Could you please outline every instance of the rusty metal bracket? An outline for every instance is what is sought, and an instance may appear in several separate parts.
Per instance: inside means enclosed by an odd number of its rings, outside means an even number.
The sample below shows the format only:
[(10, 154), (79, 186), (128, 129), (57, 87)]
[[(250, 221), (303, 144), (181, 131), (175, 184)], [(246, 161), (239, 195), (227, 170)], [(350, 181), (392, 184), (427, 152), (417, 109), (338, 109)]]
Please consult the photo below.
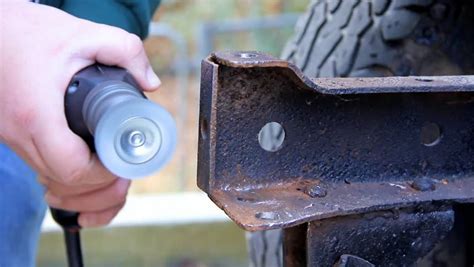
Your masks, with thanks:
[[(238, 224), (248, 230), (261, 230), (293, 226), (306, 222), (343, 215), (406, 207), (433, 202), (443, 204), (474, 202), (474, 76), (393, 77), (387, 78), (307, 78), (294, 65), (257, 52), (226, 52), (213, 54), (202, 62), (198, 172), (198, 186)], [(272, 152), (262, 149), (259, 140), (259, 132), (268, 122), (276, 122), (284, 128), (283, 143)]]

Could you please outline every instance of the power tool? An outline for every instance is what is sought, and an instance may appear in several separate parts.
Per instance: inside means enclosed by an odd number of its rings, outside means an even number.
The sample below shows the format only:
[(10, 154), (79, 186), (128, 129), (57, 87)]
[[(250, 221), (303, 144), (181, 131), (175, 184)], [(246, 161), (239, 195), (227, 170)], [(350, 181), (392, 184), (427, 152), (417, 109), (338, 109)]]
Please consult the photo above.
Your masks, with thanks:
[[(130, 73), (122, 68), (95, 64), (80, 71), (73, 77), (66, 91), (65, 100), (65, 112), (69, 128), (87, 143), (92, 152), (97, 153), (99, 159), (108, 170), (117, 176), (128, 179), (134, 179), (147, 176), (159, 170), (171, 157), (176, 145), (176, 127), (172, 116), (162, 107), (148, 100)], [(63, 228), (64, 232), (68, 263), (69, 267), (82, 267), (83, 263), (80, 240), (80, 227), (77, 220), (79, 213), (51, 208), (51, 213), (55, 221)]]

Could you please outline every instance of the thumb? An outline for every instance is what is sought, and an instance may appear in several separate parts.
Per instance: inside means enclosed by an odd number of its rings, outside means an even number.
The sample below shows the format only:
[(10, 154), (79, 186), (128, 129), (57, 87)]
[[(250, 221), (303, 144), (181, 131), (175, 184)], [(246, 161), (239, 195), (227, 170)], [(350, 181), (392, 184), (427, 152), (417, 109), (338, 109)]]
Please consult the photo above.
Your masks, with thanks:
[(142, 88), (146, 91), (152, 91), (156, 89), (160, 86), (161, 82), (153, 70), (149, 62), (142, 43), (138, 36), (129, 33), (121, 29), (101, 24), (85, 21), (86, 27), (81, 29), (88, 38), (79, 38), (78, 44), (79, 55), (89, 60), (94, 60), (103, 64), (120, 66), (126, 69), (131, 73)]

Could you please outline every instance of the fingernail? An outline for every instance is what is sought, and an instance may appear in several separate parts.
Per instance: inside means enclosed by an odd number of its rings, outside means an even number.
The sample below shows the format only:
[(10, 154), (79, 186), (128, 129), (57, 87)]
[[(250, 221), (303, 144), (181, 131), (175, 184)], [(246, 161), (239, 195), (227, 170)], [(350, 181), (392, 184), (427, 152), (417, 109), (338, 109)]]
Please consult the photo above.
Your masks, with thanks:
[(48, 204), (51, 205), (59, 205), (61, 201), (62, 200), (58, 197), (56, 195), (55, 197), (52, 193), (48, 192), (45, 195), (45, 199)]
[(148, 67), (147, 74), (147, 78), (149, 83), (151, 87), (155, 88), (160, 86), (161, 85), (161, 81), (155, 73), (152, 68), (153, 67)]

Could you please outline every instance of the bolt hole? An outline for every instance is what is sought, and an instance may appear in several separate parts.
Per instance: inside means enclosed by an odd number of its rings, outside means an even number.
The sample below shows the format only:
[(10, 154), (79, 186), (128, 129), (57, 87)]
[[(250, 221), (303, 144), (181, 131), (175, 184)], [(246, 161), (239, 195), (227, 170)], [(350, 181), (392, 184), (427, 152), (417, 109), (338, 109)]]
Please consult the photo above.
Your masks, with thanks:
[(255, 217), (262, 220), (274, 220), (278, 218), (278, 215), (274, 212), (259, 212), (255, 214)]
[(422, 78), (420, 77), (415, 79), (416, 81), (425, 82), (432, 82), (433, 80), (434, 79), (426, 78)]
[(275, 152), (281, 149), (283, 145), (285, 138), (285, 132), (281, 124), (274, 122), (269, 122), (262, 127), (258, 135), (258, 141), (262, 149), (271, 152)]
[(255, 198), (243, 197), (237, 197), (237, 200), (243, 202), (256, 202), (256, 199)]
[(249, 53), (245, 52), (244, 53), (240, 53), (237, 55), (241, 58), (250, 59), (248, 58), (253, 58), (257, 57), (257, 55), (253, 53)]
[(421, 142), (425, 146), (429, 147), (437, 145), (440, 141), (442, 137), (442, 135), (441, 128), (436, 123), (426, 122), (422, 127), (420, 136)]
[(208, 136), (208, 130), (209, 126), (208, 125), (208, 121), (204, 118), (203, 117), (200, 121), (200, 133), (201, 137), (203, 140), (207, 140)]
[(296, 188), (297, 191), (301, 191), (303, 189), (299, 188)]

